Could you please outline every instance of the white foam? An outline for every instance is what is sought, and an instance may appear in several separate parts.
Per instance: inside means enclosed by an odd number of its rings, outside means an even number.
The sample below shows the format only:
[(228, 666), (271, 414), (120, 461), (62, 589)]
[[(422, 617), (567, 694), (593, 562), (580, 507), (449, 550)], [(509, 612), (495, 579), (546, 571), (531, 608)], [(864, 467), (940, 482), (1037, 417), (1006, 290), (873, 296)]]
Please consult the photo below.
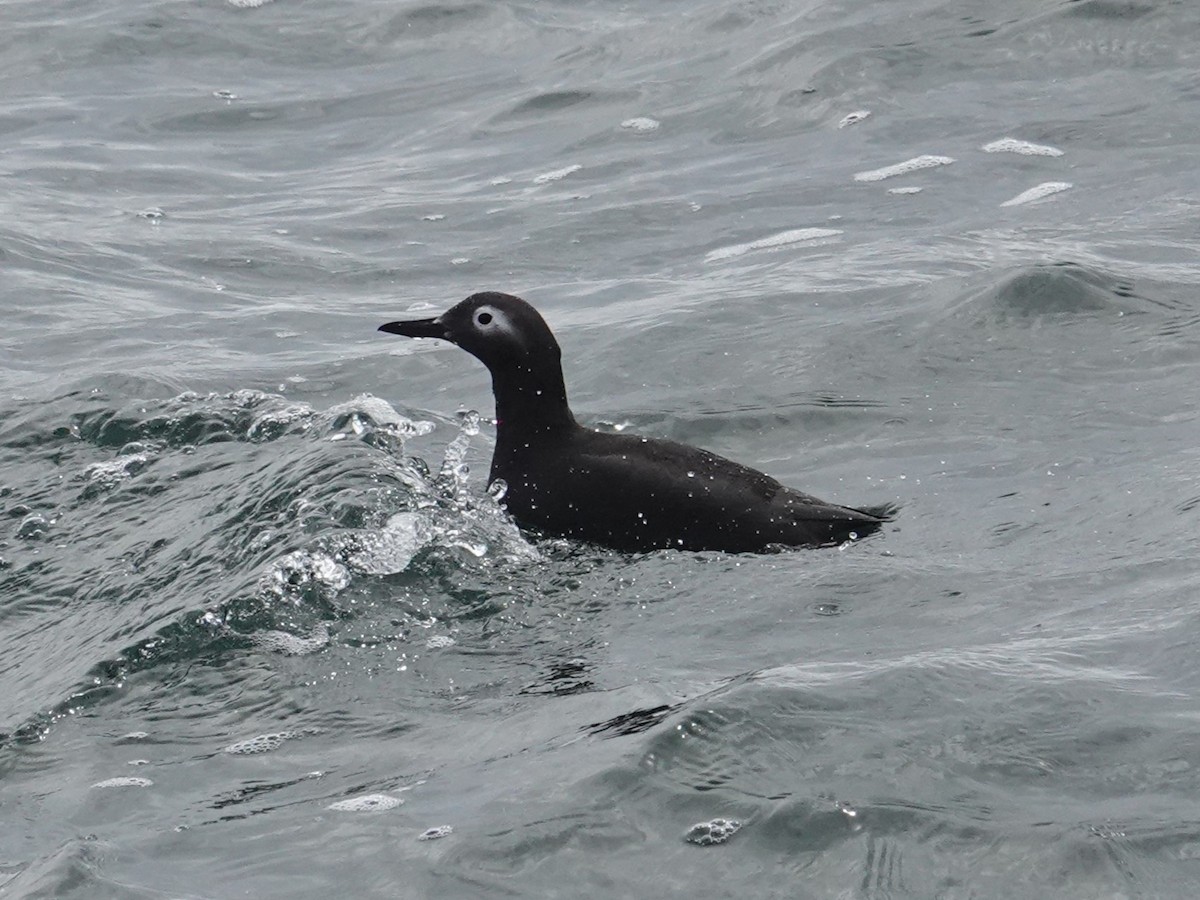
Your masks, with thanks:
[(536, 176), (533, 180), (533, 184), (545, 184), (560, 180), (582, 168), (581, 164), (574, 164)]
[(334, 802), (326, 808), (330, 810), (349, 812), (369, 812), (390, 810), (404, 804), (402, 798), (384, 794), (371, 794)]
[(145, 467), (154, 458), (149, 452), (138, 452), (120, 456), (107, 462), (95, 463), (87, 467), (83, 474), (84, 479), (100, 487), (111, 487), (135, 474)]
[(126, 787), (148, 787), (154, 785), (151, 779), (140, 777), (127, 776), (111, 778), (97, 783), (91, 787), (104, 789)]
[(1053, 157), (1060, 157), (1065, 154), (1061, 149), (1046, 145), (1040, 145), (1013, 138), (1004, 138), (989, 143), (982, 146), (982, 151), (990, 153), (1009, 152), (1024, 155), (1031, 155)]
[(632, 130), (641, 132), (652, 131), (658, 129), (661, 123), (657, 120), (647, 117), (635, 117), (621, 121), (621, 127)]
[(868, 110), (859, 110), (847, 114), (838, 124), (838, 128), (840, 129), (855, 125), (870, 117), (872, 113)]
[(923, 155), (893, 165), (874, 170), (857, 173), (853, 176), (854, 180), (860, 182), (874, 182), (920, 170), (948, 165), (954, 163), (955, 159), (950, 157), (933, 155)]
[(453, 831), (452, 825), (441, 825), (428, 828), (416, 838), (420, 841), (430, 841), (440, 839), (450, 835)]
[(686, 841), (702, 846), (708, 846), (723, 843), (727, 840), (741, 828), (741, 823), (736, 820), (718, 818), (706, 822), (698, 823), (690, 828), (684, 837)]
[(921, 187), (911, 186), (907, 186), (903, 187), (897, 187), (888, 189), (887, 193), (895, 195), (914, 195), (919, 193), (923, 190)]
[(296, 733), (292, 731), (279, 732), (259, 735), (233, 743), (222, 748), (222, 752), (233, 755), (252, 755), (274, 751), (287, 740), (296, 737)]
[(707, 262), (719, 261), (742, 255), (755, 250), (771, 250), (797, 243), (811, 242), (836, 237), (842, 234), (841, 230), (824, 228), (800, 228), (782, 232), (748, 243), (719, 248), (708, 253), (705, 258)]
[(1060, 182), (1045, 182), (1027, 190), (1016, 196), (1000, 204), (1001, 207), (1011, 207), (1030, 203), (1069, 189), (1073, 187), (1072, 183)]

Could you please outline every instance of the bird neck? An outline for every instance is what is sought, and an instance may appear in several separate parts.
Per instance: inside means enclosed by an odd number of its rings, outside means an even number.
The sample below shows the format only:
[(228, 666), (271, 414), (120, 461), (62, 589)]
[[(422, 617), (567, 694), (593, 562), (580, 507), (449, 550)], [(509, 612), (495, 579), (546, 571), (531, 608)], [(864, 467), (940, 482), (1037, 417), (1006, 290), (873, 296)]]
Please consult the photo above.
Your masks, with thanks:
[(495, 397), (498, 442), (510, 437), (519, 438), (524, 442), (541, 439), (551, 439), (578, 427), (568, 404), (563, 376), (559, 364), (535, 368), (526, 368), (493, 374), (493, 392)]

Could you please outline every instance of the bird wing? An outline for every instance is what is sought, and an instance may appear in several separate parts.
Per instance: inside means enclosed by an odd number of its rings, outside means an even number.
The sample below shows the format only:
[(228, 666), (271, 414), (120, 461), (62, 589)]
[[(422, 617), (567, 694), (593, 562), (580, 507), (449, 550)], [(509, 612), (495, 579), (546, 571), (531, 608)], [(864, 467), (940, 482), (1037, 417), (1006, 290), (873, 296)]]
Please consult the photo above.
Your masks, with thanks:
[(872, 522), (878, 519), (869, 513), (825, 502), (811, 495), (786, 487), (769, 475), (705, 450), (671, 441), (605, 433), (603, 441), (589, 440), (586, 451), (577, 455), (574, 463), (577, 477), (604, 482), (608, 491), (645, 498), (647, 511), (686, 511), (698, 516), (718, 514), (729, 516), (755, 515), (772, 516), (798, 523), (805, 521)]

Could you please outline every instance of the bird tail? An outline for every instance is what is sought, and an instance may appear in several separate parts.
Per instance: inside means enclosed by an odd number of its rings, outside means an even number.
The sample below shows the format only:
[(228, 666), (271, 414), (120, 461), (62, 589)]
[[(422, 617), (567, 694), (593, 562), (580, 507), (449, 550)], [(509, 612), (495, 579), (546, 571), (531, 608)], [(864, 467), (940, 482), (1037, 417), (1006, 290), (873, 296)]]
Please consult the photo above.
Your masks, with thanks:
[(889, 502), (881, 505), (858, 508), (857, 511), (880, 520), (882, 522), (889, 522), (895, 519), (900, 509), (900, 504), (893, 502)]

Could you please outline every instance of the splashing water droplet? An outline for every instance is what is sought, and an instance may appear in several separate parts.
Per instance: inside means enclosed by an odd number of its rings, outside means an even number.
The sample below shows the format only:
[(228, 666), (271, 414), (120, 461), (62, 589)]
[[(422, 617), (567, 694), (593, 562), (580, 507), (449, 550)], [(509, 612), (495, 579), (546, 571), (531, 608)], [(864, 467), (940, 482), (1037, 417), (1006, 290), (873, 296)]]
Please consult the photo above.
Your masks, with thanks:
[(473, 437), (479, 433), (481, 420), (480, 415), (476, 410), (471, 409), (459, 412), (458, 417), (462, 432)]
[(508, 486), (504, 479), (496, 479), (488, 487), (487, 492), (492, 499), (498, 503), (502, 502), (507, 494)]

